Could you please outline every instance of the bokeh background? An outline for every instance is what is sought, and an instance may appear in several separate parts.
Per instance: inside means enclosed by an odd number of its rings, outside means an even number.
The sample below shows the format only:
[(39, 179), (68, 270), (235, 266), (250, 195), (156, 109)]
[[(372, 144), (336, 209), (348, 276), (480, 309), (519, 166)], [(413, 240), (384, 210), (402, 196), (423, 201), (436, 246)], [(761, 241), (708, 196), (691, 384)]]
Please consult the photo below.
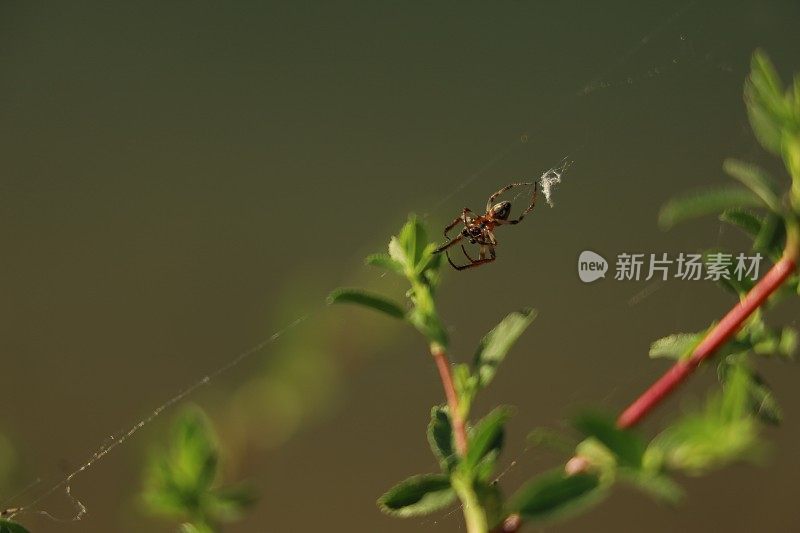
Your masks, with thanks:
[[(230, 531), (462, 531), (460, 513), (405, 521), (381, 516), (373, 501), (397, 479), (436, 467), (423, 436), (430, 406), (441, 401), (440, 385), (423, 343), (412, 331), (365, 310), (324, 307), (324, 296), (336, 285), (357, 285), (401, 293), (403, 285), (361, 265), (363, 255), (382, 249), (409, 211), (419, 212), (436, 234), (465, 204), (478, 210), (490, 193), (511, 180), (535, 177), (567, 157), (572, 163), (550, 209), (542, 203), (522, 225), (502, 231), (498, 262), (467, 273), (446, 272), (439, 305), (451, 329), (455, 359), (467, 360), (479, 338), (509, 310), (532, 305), (541, 312), (477, 406), (478, 414), (501, 402), (519, 406), (510, 430), (501, 483), (508, 491), (560, 459), (525, 447), (525, 433), (540, 425), (558, 426), (583, 405), (617, 411), (665, 369), (666, 362), (647, 360), (649, 342), (673, 331), (698, 331), (720, 315), (732, 301), (709, 282), (579, 282), (575, 263), (581, 250), (592, 249), (612, 258), (620, 252), (690, 252), (718, 244), (744, 251), (746, 242), (711, 219), (663, 233), (656, 225), (657, 208), (673, 194), (724, 182), (720, 162), (730, 155), (779, 168), (761, 152), (749, 129), (740, 95), (751, 51), (764, 46), (785, 78), (800, 70), (797, 1), (551, 2), (30, 2), (0, 1), (0, 235), (3, 252), (0, 261), (0, 458), (3, 507), (24, 504), (62, 479), (104, 443), (190, 384), (303, 315), (309, 318), (190, 397), (210, 414), (226, 448), (226, 480), (249, 480), (261, 493), (259, 505)], [(762, 367), (788, 412), (783, 428), (765, 431), (774, 446), (764, 466), (738, 465), (700, 479), (684, 479), (689, 498), (675, 510), (623, 489), (582, 518), (546, 528), (553, 531), (797, 531), (800, 519), (796, 498), (800, 422), (798, 368), (775, 361)], [(145, 516), (137, 499), (147, 451), (161, 441), (177, 411), (171, 409), (72, 481), (72, 491), (89, 509), (83, 522), (57, 522), (34, 513), (19, 517), (34, 532), (174, 531), (174, 525)], [(706, 370), (643, 426), (648, 433), (702, 398), (716, 379)], [(36, 505), (61, 519), (75, 512), (61, 490)], [(778, 311), (776, 321), (795, 322), (797, 306)]]

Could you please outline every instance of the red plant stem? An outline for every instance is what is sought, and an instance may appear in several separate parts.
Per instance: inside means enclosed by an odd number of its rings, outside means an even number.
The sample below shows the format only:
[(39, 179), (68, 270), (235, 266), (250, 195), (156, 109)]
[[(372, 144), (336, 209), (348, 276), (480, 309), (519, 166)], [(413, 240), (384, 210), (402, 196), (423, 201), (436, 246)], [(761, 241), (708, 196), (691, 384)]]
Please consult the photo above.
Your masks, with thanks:
[(444, 350), (437, 347), (431, 349), (431, 353), (437, 366), (447, 400), (449, 413), (451, 421), (456, 449), (459, 455), (464, 456), (467, 450), (467, 441), (466, 426), (460, 411), (458, 398), (453, 381), (450, 363)]
[(795, 270), (796, 262), (794, 255), (786, 253), (747, 294), (738, 305), (731, 309), (715, 327), (700, 342), (689, 358), (677, 362), (659, 379), (630, 405), (618, 418), (617, 425), (621, 428), (628, 428), (637, 424), (693, 372), (702, 362), (710, 357), (728, 340), (733, 336), (747, 319)]

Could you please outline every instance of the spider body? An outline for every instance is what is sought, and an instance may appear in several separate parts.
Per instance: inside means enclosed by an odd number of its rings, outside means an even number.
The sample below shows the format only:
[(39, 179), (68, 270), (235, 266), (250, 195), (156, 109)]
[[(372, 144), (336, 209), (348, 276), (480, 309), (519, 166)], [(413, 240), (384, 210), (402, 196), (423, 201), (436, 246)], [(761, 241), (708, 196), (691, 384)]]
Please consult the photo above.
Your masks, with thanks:
[[(445, 252), (449, 263), (457, 270), (463, 270), (479, 266), (495, 260), (496, 256), (495, 248), (498, 244), (493, 232), (498, 226), (518, 224), (533, 208), (535, 204), (537, 191), (536, 183), (512, 183), (502, 188), (490, 196), (487, 202), (485, 213), (481, 215), (477, 215), (468, 208), (464, 208), (460, 216), (456, 217), (444, 230), (446, 242), (434, 251), (434, 253)], [(495, 202), (496, 198), (509, 189), (520, 186), (529, 186), (533, 184), (533, 191), (530, 204), (517, 219), (510, 219), (512, 204), (508, 201)], [(453, 262), (449, 254), (449, 248), (461, 242), (461, 249), (465, 256), (469, 260), (469, 264), (458, 265)], [(479, 245), (479, 259), (473, 259), (467, 251), (463, 243), (465, 241)], [(458, 223), (463, 223), (464, 227), (456, 237), (452, 239), (448, 234)]]

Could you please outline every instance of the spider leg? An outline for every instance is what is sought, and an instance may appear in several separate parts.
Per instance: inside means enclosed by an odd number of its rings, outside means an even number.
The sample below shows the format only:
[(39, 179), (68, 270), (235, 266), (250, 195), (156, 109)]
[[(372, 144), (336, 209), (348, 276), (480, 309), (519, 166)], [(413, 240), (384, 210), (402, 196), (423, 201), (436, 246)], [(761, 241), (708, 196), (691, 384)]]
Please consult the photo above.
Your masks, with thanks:
[(463, 239), (463, 235), (459, 234), (458, 236), (453, 239), (449, 239), (443, 244), (433, 251), (434, 254), (439, 253), (445, 251), (452, 246), (458, 243)]
[(460, 215), (453, 220), (443, 231), (446, 242), (437, 248), (433, 253), (439, 253), (460, 241), (464, 237), (460, 233), (459, 236), (451, 240), (449, 233), (460, 221), (466, 225), (471, 222), (473, 213), (469, 208), (465, 207)]
[[(480, 245), (480, 252), (479, 260), (482, 260), (486, 258), (486, 252), (489, 248), (494, 254), (494, 247), (498, 244), (492, 232), (485, 229), (482, 234), (482, 238), (475, 242)], [(461, 247), (464, 254), (471, 263), (477, 262), (468, 252), (465, 246), (462, 243)]]
[(498, 243), (495, 237), (493, 232), (491, 230), (485, 229), (482, 234), (482, 239), (478, 242), (483, 245), (493, 246), (491, 247), (497, 246)]
[[(483, 245), (481, 248), (481, 259), (475, 260), (471, 260), (471, 263), (467, 265), (457, 266), (451, 262), (451, 264), (455, 269), (460, 271), (475, 267), (494, 261), (496, 258), (496, 254), (493, 246), (489, 245)], [(487, 250), (490, 256), (489, 258), (485, 257)]]
[(486, 211), (488, 212), (494, 204), (495, 199), (503, 193), (512, 188), (519, 186), (526, 186), (535, 185), (535, 183), (525, 182), (516, 182), (508, 185), (500, 189), (489, 197), (487, 204)]
[(475, 260), (471, 257), (467, 251), (466, 247), (462, 244), (461, 247), (464, 254), (470, 261), (470, 262), (474, 262)]
[(535, 203), (537, 198), (538, 187), (536, 182), (533, 183), (534, 187), (533, 192), (531, 198), (531, 203), (520, 215), (517, 219), (503, 221), (499, 220), (495, 222), (499, 225), (509, 224), (513, 225), (517, 224), (522, 221), (526, 214), (528, 214), (535, 207)]

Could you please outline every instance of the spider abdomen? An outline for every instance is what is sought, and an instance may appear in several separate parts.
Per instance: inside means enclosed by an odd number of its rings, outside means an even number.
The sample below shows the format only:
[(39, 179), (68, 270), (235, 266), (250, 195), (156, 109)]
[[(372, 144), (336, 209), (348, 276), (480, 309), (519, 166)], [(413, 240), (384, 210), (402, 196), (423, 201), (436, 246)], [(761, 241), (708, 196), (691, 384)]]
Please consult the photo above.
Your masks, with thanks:
[(489, 213), (493, 218), (501, 220), (507, 220), (510, 215), (512, 206), (511, 202), (507, 201), (503, 201), (496, 204), (491, 208)]

